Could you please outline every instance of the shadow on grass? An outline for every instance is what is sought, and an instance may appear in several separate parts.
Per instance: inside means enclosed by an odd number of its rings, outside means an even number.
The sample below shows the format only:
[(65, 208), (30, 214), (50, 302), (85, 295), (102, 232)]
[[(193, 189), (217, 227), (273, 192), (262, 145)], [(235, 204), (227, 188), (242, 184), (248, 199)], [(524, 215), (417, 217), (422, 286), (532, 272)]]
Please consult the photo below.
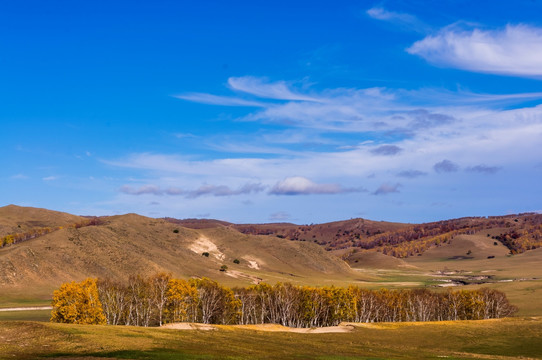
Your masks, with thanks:
[(87, 359), (92, 357), (99, 358), (130, 359), (139, 359), (143, 360), (150, 359), (167, 360), (182, 359), (186, 359), (190, 360), (195, 359), (201, 360), (202, 359), (216, 359), (216, 357), (205, 355), (200, 355), (188, 354), (169, 349), (155, 349), (151, 350), (124, 350), (88, 353), (81, 354), (65, 353), (53, 353), (42, 356), (42, 358), (58, 358), (69, 357), (70, 359), (79, 357)]
[[(99, 352), (82, 354), (60, 353), (49, 354), (41, 357), (44, 358), (49, 358), (60, 359), (66, 357), (71, 359), (81, 357), (86, 359), (94, 357), (98, 359), (108, 359), (112, 358), (117, 359), (132, 359), (145, 360), (150, 359), (167, 360), (186, 359), (190, 360), (221, 359), (238, 360), (245, 359), (251, 359), (254, 357), (248, 356), (222, 356), (202, 355), (188, 354), (169, 349), (155, 349), (144, 351), (136, 350), (123, 350), (107, 352)], [(319, 356), (317, 357), (310, 357), (310, 358), (322, 360), (350, 360), (354, 359), (359, 360), (384, 360), (387, 358), (375, 357), (343, 356)], [(292, 354), (292, 359), (306, 359), (307, 357), (300, 355)], [(273, 355), (269, 355), (269, 357), (265, 356), (262, 358), (274, 359)]]

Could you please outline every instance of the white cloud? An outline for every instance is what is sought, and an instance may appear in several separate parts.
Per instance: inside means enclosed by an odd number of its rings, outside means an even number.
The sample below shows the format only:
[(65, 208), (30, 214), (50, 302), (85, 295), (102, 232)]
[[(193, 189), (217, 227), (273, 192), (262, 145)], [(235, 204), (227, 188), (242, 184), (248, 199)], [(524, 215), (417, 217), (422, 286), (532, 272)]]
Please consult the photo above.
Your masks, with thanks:
[(42, 180), (45, 181), (53, 181), (58, 179), (58, 177), (56, 176), (50, 176), (46, 177), (43, 177)]
[(193, 134), (189, 133), (177, 133), (173, 135), (178, 139), (191, 138), (197, 138), (197, 136)]
[(24, 180), (29, 178), (29, 177), (23, 174), (15, 174), (17, 175), (13, 175), (9, 178), (16, 180)]
[(348, 189), (336, 184), (317, 184), (306, 178), (299, 176), (289, 177), (275, 184), (269, 193), (275, 195), (297, 195), (320, 194), (336, 194), (350, 192), (357, 192), (361, 189)]
[(185, 100), (201, 103), (214, 105), (233, 106), (249, 106), (260, 107), (265, 105), (261, 102), (255, 101), (242, 99), (234, 97), (219, 96), (210, 94), (200, 93), (187, 93), (189, 94), (175, 95), (174, 97)]
[[(233, 98), (245, 101), (244, 96), (258, 96), (261, 106), (257, 108), (248, 107), (240, 120), (280, 123), (284, 126), (265, 127), (246, 134), (222, 133), (202, 138), (202, 143), (213, 150), (198, 157), (174, 153), (132, 153), (123, 158), (103, 161), (109, 165), (121, 167), (133, 177), (131, 189), (117, 194), (117, 201), (128, 206), (145, 208), (153, 196), (153, 188), (141, 188), (141, 184), (155, 184), (160, 199), (163, 216), (181, 213), (189, 218), (212, 209), (212, 216), (228, 220), (237, 211), (256, 221), (261, 221), (280, 209), (287, 209), (292, 218), (313, 221), (318, 218), (321, 209), (336, 206), (333, 210), (337, 220), (363, 210), (372, 219), (378, 207), (385, 218), (397, 203), (420, 205), (421, 194), (431, 194), (433, 202), (466, 205), (474, 195), (467, 185), (477, 176), (472, 171), (485, 174), (492, 169), (475, 168), (479, 163), (506, 169), (493, 178), (495, 186), (513, 173), (525, 181), (531, 181), (541, 158), (536, 150), (542, 142), (542, 106), (521, 107), (521, 102), (541, 98), (541, 93), (513, 94), (478, 94), (431, 89), (408, 90), (380, 88), (360, 89), (333, 89), (293, 88), (290, 81), (281, 82), (283, 94), (272, 97), (267, 80), (245, 82), (251, 86), (251, 93), (232, 88)], [(461, 171), (437, 174), (433, 166), (449, 158)], [(289, 100), (284, 99), (304, 96), (319, 101)], [(251, 211), (247, 213), (245, 200), (251, 198)], [(323, 143), (315, 148), (307, 144), (312, 140)], [(396, 215), (404, 220), (406, 205)], [(305, 195), (302, 203), (297, 196), (271, 196), (272, 195)], [(443, 192), (458, 187), (451, 196)], [(395, 182), (406, 178), (403, 188)], [(361, 186), (371, 189), (371, 193), (362, 191)], [(444, 164), (444, 172), (454, 169)], [(410, 214), (416, 214), (419, 209), (411, 208)], [(180, 201), (191, 197), (199, 200)], [(336, 202), (328, 201), (333, 196)]]
[(370, 17), (378, 20), (390, 22), (395, 24), (403, 28), (414, 31), (419, 32), (426, 32), (430, 30), (429, 26), (411, 14), (395, 12), (387, 10), (382, 7), (374, 7), (366, 11), (366, 12)]
[(420, 56), (428, 61), (437, 65), (458, 68), (470, 71), (517, 76), (536, 77), (542, 76), (542, 29), (533, 26), (521, 25), (507, 25), (504, 29), (490, 30), (475, 29), (465, 30), (454, 27), (445, 28), (435, 35), (431, 35), (413, 44), (407, 51), (411, 54)]
[(230, 77), (228, 80), (228, 84), (232, 89), (250, 94), (262, 98), (282, 100), (307, 101), (313, 101), (317, 102), (321, 100), (309, 95), (294, 92), (285, 81), (271, 82), (271, 83), (260, 77), (245, 76), (243, 77)]
[[(257, 95), (267, 95), (269, 99), (282, 98), (283, 102), (269, 101), (265, 99), (257, 101), (258, 108), (238, 120), (280, 124), (289, 128), (306, 129), (313, 136), (323, 132), (343, 133), (362, 132), (397, 132), (409, 134), (422, 131), (426, 133), (429, 127), (437, 129), (454, 124), (462, 117), (474, 118), (491, 112), (493, 107), (517, 104), (523, 101), (542, 98), (542, 92), (514, 94), (480, 94), (464, 91), (453, 92), (439, 89), (430, 89), (410, 90), (378, 88), (354, 89), (340, 88), (317, 91), (305, 89), (306, 94), (291, 90), (286, 82), (269, 83), (261, 79), (250, 77), (230, 78), (236, 86)], [(225, 97), (208, 94), (197, 94), (197, 96), (181, 95), (182, 99), (210, 104), (243, 106), (252, 107), (255, 101), (237, 97)], [(299, 99), (310, 99), (305, 101)]]

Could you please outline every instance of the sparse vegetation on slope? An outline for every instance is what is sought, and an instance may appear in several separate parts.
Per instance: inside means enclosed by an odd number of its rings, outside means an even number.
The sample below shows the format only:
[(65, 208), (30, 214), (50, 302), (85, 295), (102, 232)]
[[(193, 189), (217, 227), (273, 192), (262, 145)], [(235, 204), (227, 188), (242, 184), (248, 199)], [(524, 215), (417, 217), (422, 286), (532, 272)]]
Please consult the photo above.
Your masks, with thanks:
[[(263, 280), (270, 282), (287, 281), (319, 282), (323, 279), (352, 279), (355, 275), (345, 263), (317, 245), (267, 237), (249, 236), (227, 227), (192, 229), (173, 224), (161, 219), (153, 219), (133, 214), (100, 218), (100, 222), (94, 226), (68, 226), (11, 246), (0, 248), (0, 284), (3, 294), (18, 294), (23, 287), (29, 290), (25, 294), (47, 298), (60, 284), (74, 280), (80, 281), (90, 276), (125, 281), (130, 274), (150, 275), (159, 271), (170, 272), (178, 278), (207, 277), (231, 285), (244, 285)], [(31, 211), (38, 218), (45, 218), (51, 214), (45, 209), (42, 216), (35, 208)], [(222, 265), (235, 266), (235, 271), (219, 272)], [(87, 218), (75, 217), (75, 220), (89, 222)], [(232, 263), (237, 258), (240, 264)], [(72, 222), (74, 217), (66, 216)]]
[(472, 234), (484, 229), (501, 228), (507, 229), (505, 234), (501, 234), (502, 241), (514, 254), (542, 246), (542, 214), (526, 213), (527, 214), (485, 217), (470, 217), (420, 224), (402, 224), (372, 221), (359, 219), (323, 224), (300, 225), (288, 224), (236, 225), (230, 225), (245, 234), (260, 235), (273, 235), (278, 237), (296, 241), (311, 241), (323, 246), (328, 250), (333, 250), (349, 248), (358, 248), (366, 250), (376, 249), (386, 254), (396, 257), (403, 258), (420, 254), (432, 247), (439, 246), (447, 243), (457, 235)]

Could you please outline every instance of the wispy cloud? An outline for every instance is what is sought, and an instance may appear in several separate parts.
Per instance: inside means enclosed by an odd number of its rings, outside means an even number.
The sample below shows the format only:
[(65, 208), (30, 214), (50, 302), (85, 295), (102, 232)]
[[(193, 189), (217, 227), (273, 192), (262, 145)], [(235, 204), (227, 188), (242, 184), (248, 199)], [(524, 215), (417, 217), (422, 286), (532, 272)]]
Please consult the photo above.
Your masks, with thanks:
[(29, 178), (29, 177), (23, 174), (15, 174), (17, 175), (13, 175), (9, 178), (16, 180), (24, 180)]
[(229, 86), (234, 90), (244, 92), (254, 96), (269, 99), (303, 101), (311, 101), (318, 102), (322, 100), (308, 95), (293, 91), (290, 85), (284, 81), (270, 82), (264, 78), (248, 76), (242, 77), (229, 77), (228, 82)]
[(186, 93), (188, 94), (175, 95), (173, 96), (177, 98), (194, 102), (214, 105), (233, 106), (238, 106), (261, 107), (265, 105), (261, 102), (251, 100), (247, 100), (235, 97), (218, 96), (216, 95), (201, 93)]
[(351, 192), (357, 192), (362, 191), (362, 189), (344, 188), (338, 184), (318, 184), (304, 177), (297, 176), (295, 177), (289, 177), (275, 184), (269, 193), (275, 195), (298, 195), (321, 194), (335, 194)]
[(261, 192), (265, 190), (265, 186), (258, 184), (255, 183), (251, 184), (246, 184), (241, 187), (237, 189), (231, 189), (230, 187), (223, 185), (216, 186), (214, 185), (203, 185), (197, 189), (187, 193), (187, 198), (195, 198), (206, 195), (219, 196), (228, 196), (248, 194)]
[(410, 54), (417, 55), (436, 65), (457, 68), (471, 71), (515, 76), (538, 77), (542, 76), (542, 28), (519, 24), (520, 25), (508, 25), (504, 28), (491, 30), (475, 29), (467, 30), (452, 26), (442, 29), (438, 34), (429, 36), (415, 43), (407, 50)]
[(397, 176), (407, 178), (413, 179), (418, 177), (427, 175), (427, 173), (422, 171), (416, 170), (405, 170), (398, 173)]
[(459, 165), (449, 160), (446, 159), (434, 164), (433, 169), (438, 173), (446, 173), (457, 172), (459, 169)]
[(254, 183), (247, 183), (236, 190), (224, 185), (210, 185), (206, 184), (199, 187), (197, 189), (188, 191), (175, 187), (162, 188), (156, 185), (144, 185), (138, 188), (127, 185), (122, 186), (119, 190), (122, 193), (133, 195), (156, 195), (160, 196), (164, 195), (177, 196), (183, 196), (186, 198), (192, 199), (207, 195), (219, 197), (256, 193), (264, 191), (266, 187), (260, 184)]
[(376, 190), (371, 194), (376, 195), (384, 195), (392, 193), (397, 193), (399, 192), (399, 188), (402, 185), (398, 183), (393, 185), (389, 184), (383, 184), (379, 186), (377, 190)]
[(134, 188), (128, 185), (123, 185), (119, 190), (120, 192), (131, 195), (144, 195), (148, 194), (157, 195), (163, 195), (164, 191), (159, 188), (158, 186), (152, 185), (144, 185), (138, 188)]
[(494, 174), (501, 170), (501, 167), (495, 166), (489, 166), (482, 164), (471, 167), (467, 167), (466, 171), (471, 172), (475, 172), (485, 174)]
[(291, 215), (287, 212), (283, 211), (278, 211), (280, 212), (277, 212), (270, 214), (269, 219), (270, 221), (279, 222), (283, 222), (291, 219)]
[(53, 181), (58, 179), (60, 177), (56, 176), (46, 176), (48, 177), (43, 177), (42, 180), (45, 181)]
[[(532, 150), (539, 146), (542, 132), (542, 106), (520, 107), (524, 101), (538, 98), (541, 94), (483, 94), (437, 89), (408, 90), (380, 88), (358, 89), (321, 89), (316, 86), (296, 86), (295, 82), (281, 81), (275, 93), (266, 87), (275, 83), (268, 80), (255, 81), (252, 77), (250, 81), (234, 83), (240, 89), (231, 89), (234, 97), (244, 100), (251, 96), (263, 105), (257, 108), (247, 107), (244, 115), (239, 115), (238, 121), (256, 121), (263, 124), (247, 134), (222, 133), (203, 138), (201, 144), (212, 150), (197, 157), (174, 153), (134, 153), (122, 158), (101, 161), (111, 166), (122, 167), (137, 179), (117, 198), (122, 202), (147, 204), (157, 194), (163, 195), (160, 202), (174, 208), (186, 208), (193, 215), (213, 207), (213, 216), (220, 210), (227, 218), (229, 206), (247, 210), (244, 200), (251, 199), (255, 213), (267, 206), (263, 216), (267, 217), (276, 209), (286, 209), (299, 218), (295, 195), (302, 195), (310, 203), (322, 203), (329, 197), (349, 193), (356, 203), (378, 205), (374, 199), (387, 195), (393, 200), (399, 191), (402, 200), (415, 204), (412, 197), (424, 191), (441, 194), (444, 185), (448, 189), (455, 187), (454, 181), (473, 176), (466, 167), (481, 164), (492, 164), (499, 158), (499, 166), (535, 170), (534, 166), (540, 162), (538, 154)], [(444, 196), (436, 197), (434, 201), (452, 203), (456, 200)], [(402, 187), (395, 182), (406, 178), (409, 186)], [(154, 184), (158, 189), (140, 188), (142, 184)], [(480, 168), (471, 170), (488, 173), (493, 170)], [(325, 144), (314, 148), (309, 141)], [(179, 197), (185, 199), (200, 199), (196, 201), (178, 201)], [(266, 126), (265, 123), (278, 123), (282, 126)], [(359, 185), (372, 190), (365, 192)], [(297, 100), (305, 96), (312, 100)], [(145, 196), (125, 196), (131, 193)]]
[(383, 145), (376, 148), (370, 150), (371, 153), (377, 155), (388, 156), (392, 156), (397, 154), (401, 152), (403, 149), (398, 146), (394, 145)]
[(366, 11), (367, 15), (374, 19), (389, 22), (394, 24), (404, 29), (421, 33), (425, 33), (431, 30), (430, 26), (419, 19), (415, 16), (407, 13), (405, 13), (390, 11), (382, 7), (377, 6), (370, 9)]
[(197, 138), (197, 136), (193, 134), (189, 133), (177, 133), (173, 135), (178, 139), (191, 138)]

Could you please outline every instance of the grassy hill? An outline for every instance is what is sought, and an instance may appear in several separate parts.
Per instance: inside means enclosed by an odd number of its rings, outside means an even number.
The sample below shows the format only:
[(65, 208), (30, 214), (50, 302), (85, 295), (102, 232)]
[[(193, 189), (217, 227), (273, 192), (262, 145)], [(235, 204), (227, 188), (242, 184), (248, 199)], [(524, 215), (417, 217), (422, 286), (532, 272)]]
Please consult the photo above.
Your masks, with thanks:
[(83, 221), (85, 221), (83, 217), (73, 215), (65, 213), (50, 210), (28, 207), (24, 207), (13, 205), (7, 205), (9, 206), (0, 207), (0, 237), (11, 234), (25, 232), (36, 228), (65, 226)]
[[(345, 286), (352, 284), (373, 288), (433, 287), (445, 290), (445, 286), (463, 286), (467, 288), (489, 286), (506, 292), (522, 315), (542, 315), (542, 307), (537, 300), (542, 294), (542, 249), (536, 249), (513, 255), (504, 242), (520, 240), (526, 234), (535, 240), (541, 216), (534, 214), (487, 218), (466, 218), (419, 225), (380, 222), (358, 219), (316, 225), (274, 224), (238, 225), (216, 220), (198, 220), (154, 219), (132, 214), (98, 218), (91, 222), (87, 218), (41, 209), (10, 206), (0, 208), (0, 222), (4, 233), (27, 231), (46, 226), (56, 229), (50, 233), (0, 248), (0, 306), (46, 304), (52, 293), (61, 283), (91, 277), (110, 278), (124, 280), (131, 274), (150, 275), (164, 270), (179, 278), (208, 277), (228, 286), (244, 286), (262, 281), (270, 283), (289, 282), (296, 284)], [(443, 235), (450, 237), (447, 241), (430, 245), (422, 251), (402, 259), (384, 253), (386, 248), (404, 250)], [(222, 265), (228, 266), (228, 271), (219, 271)], [(372, 248), (365, 248), (372, 242), (376, 245)]]
[[(132, 274), (148, 275), (164, 271), (181, 278), (206, 276), (231, 286), (246, 285), (262, 281), (270, 282), (285, 281), (297, 283), (328, 284), (363, 277), (353, 272), (346, 263), (316, 244), (291, 241), (270, 236), (254, 236), (242, 234), (236, 230), (226, 226), (210, 227), (198, 229), (186, 228), (162, 219), (154, 219), (132, 214), (100, 218), (99, 225), (63, 228), (33, 239), (0, 248), (0, 283), (4, 296), (26, 294), (50, 298), (52, 291), (64, 282), (92, 277), (125, 279)], [(25, 220), (24, 224), (59, 224), (80, 219), (67, 214), (56, 213), (46, 210), (30, 209), (25, 213), (24, 208), (9, 207), (0, 209), (14, 225), (18, 216)], [(221, 265), (227, 265), (228, 271), (220, 271)], [(52, 220), (56, 216), (60, 217), (56, 223)], [(233, 262), (237, 259), (239, 264)]]

